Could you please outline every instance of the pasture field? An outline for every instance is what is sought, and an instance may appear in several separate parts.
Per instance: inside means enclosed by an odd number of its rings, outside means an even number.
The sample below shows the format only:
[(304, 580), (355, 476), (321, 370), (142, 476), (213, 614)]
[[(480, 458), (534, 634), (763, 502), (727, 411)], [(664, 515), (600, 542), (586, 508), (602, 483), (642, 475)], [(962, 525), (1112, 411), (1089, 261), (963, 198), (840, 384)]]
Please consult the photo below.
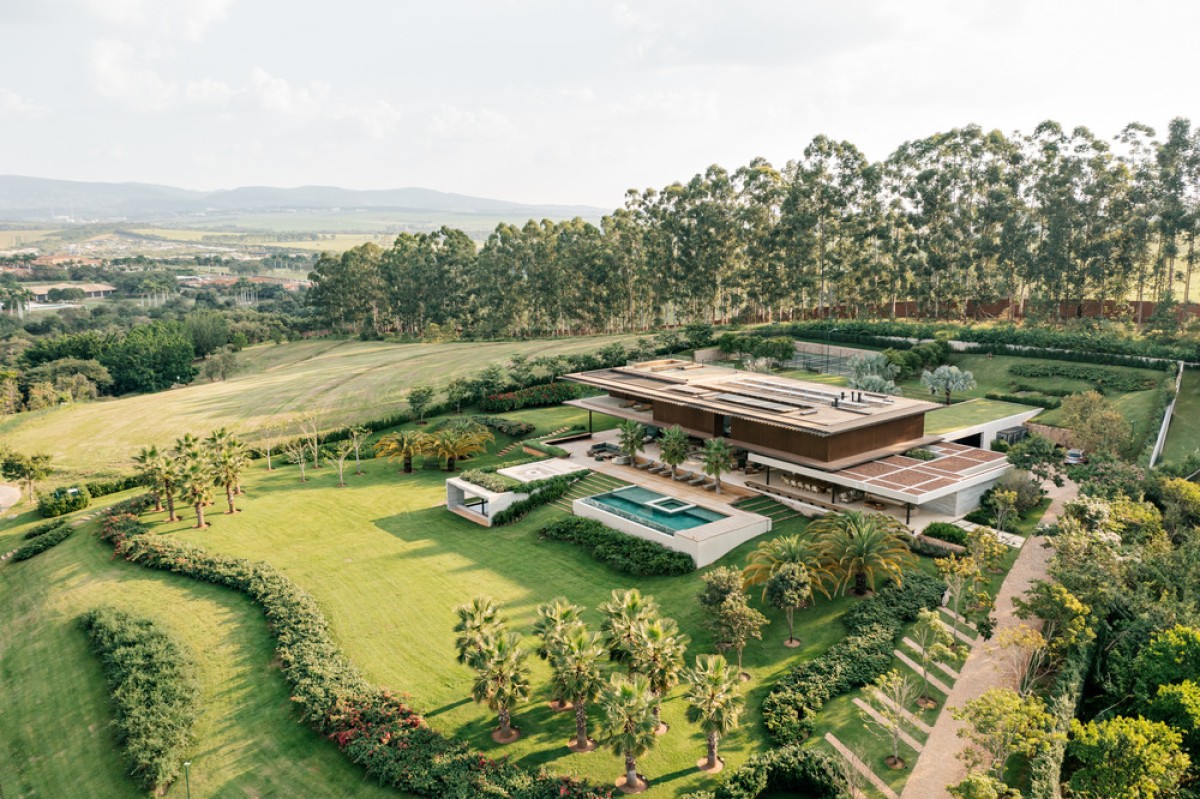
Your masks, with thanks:
[(59, 231), (54, 229), (0, 229), (0, 249), (8, 249), (31, 246)]
[(444, 385), (455, 377), (473, 374), (489, 363), (506, 363), (514, 353), (535, 356), (590, 352), (614, 341), (632, 342), (634, 336), (567, 338), (535, 341), (410, 344), (325, 339), (249, 348), (239, 355), (241, 371), (226, 382), (201, 382), (164, 392), (60, 407), (16, 415), (0, 422), (0, 437), (15, 450), (51, 453), (62, 472), (55, 478), (64, 481), (90, 475), (128, 471), (132, 454), (143, 445), (168, 443), (186, 432), (201, 434), (223, 425), (252, 440), (254, 431), (288, 414), (314, 411), (331, 427), (383, 417), (406, 408), (405, 398), (410, 387), (417, 384)]
[[(282, 230), (265, 231), (260, 234), (255, 231), (243, 229), (179, 228), (136, 228), (128, 231), (142, 236), (189, 243), (252, 248), (257, 247), (267, 247), (318, 252), (327, 251), (341, 252), (367, 242), (372, 242), (384, 247), (390, 246), (395, 238), (394, 234), (365, 231), (352, 233), (322, 233), (320, 240), (290, 240), (282, 236)], [(257, 235), (255, 241), (222, 241), (211, 237), (229, 236), (234, 237), (253, 233)]]

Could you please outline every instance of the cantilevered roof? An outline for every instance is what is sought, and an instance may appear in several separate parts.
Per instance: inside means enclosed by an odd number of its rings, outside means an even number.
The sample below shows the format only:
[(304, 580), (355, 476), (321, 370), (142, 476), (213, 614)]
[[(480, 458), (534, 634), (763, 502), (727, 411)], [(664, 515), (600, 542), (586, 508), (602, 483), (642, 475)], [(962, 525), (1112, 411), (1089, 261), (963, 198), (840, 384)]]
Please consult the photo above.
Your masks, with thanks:
[(630, 396), (655, 404), (662, 403), (688, 407), (824, 436), (853, 430), (900, 418), (927, 413), (940, 407), (933, 403), (896, 396), (857, 391), (823, 384), (672, 359), (664, 359), (625, 366), (564, 375), (563, 379)]

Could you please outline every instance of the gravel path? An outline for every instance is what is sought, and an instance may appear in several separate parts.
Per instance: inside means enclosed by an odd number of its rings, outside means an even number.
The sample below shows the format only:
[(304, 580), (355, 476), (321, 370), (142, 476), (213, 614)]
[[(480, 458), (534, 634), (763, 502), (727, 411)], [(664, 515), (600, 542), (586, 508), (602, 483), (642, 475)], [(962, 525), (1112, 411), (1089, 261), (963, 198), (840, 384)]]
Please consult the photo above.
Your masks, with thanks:
[[(944, 707), (926, 741), (924, 749), (906, 783), (901, 799), (951, 799), (945, 787), (956, 783), (965, 777), (966, 771), (957, 755), (967, 743), (956, 736), (960, 725)], [(1052, 552), (1046, 545), (1047, 538), (1035, 536), (1028, 540), (1002, 585), (995, 603), (996, 633), (1023, 623), (1014, 614), (1013, 598), (1023, 595), (1035, 580), (1046, 579), (1048, 563)], [(959, 707), (995, 687), (1011, 687), (1009, 678), (999, 670), (993, 647), (984, 643), (973, 648), (946, 702), (946, 708)], [(1064, 503), (1075, 497), (1076, 487), (1068, 482), (1064, 488), (1048, 487), (1052, 503), (1043, 516), (1043, 522), (1048, 524), (1057, 519)]]

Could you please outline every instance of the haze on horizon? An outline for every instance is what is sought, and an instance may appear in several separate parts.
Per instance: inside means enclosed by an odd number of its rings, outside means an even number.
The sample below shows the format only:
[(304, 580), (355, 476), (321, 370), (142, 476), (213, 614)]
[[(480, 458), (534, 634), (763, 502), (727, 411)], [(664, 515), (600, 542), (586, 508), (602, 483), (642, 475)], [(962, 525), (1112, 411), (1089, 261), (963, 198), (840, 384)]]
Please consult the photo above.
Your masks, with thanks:
[(0, 8), (0, 173), (78, 180), (139, 181), (207, 190), (252, 185), (321, 184), (363, 189), (411, 186), (524, 202), (618, 206), (627, 188), (666, 185), (718, 163), (732, 169), (761, 154), (778, 165), (798, 156), (815, 133), (853, 140), (870, 158), (883, 158), (900, 142), (964, 124), (1026, 132), (1048, 117), (1110, 137), (1135, 120), (1161, 131), (1174, 115), (1200, 120), (1200, 95), (1179, 91), (1194, 66), (1185, 35), (1200, 23), (1200, 6), (1168, 2), (998, 2), (966, 4), (942, 0), (837, 2), (756, 2), (735, 7), (715, 0), (620, 3), (513, 0), (404, 3), (220, 0), (7, 0)]

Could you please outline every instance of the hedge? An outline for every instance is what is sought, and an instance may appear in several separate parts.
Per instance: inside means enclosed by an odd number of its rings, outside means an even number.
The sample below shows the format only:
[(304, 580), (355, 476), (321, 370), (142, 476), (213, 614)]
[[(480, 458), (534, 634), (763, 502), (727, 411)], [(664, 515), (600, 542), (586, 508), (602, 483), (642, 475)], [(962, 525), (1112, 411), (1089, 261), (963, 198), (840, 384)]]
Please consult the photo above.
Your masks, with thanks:
[(524, 484), (521, 490), (530, 492), (529, 498), (515, 502), (492, 517), (492, 526), (500, 526), (510, 524), (522, 519), (532, 510), (561, 498), (575, 482), (591, 472), (579, 472)]
[(922, 535), (962, 546), (968, 545), (968, 537), (966, 531), (959, 527), (953, 524), (945, 522), (931, 522), (922, 530)]
[(915, 620), (921, 610), (939, 607), (946, 585), (939, 579), (918, 571), (909, 571), (902, 586), (889, 585), (853, 607), (841, 617), (848, 635), (834, 644), (820, 657), (801, 663), (777, 681), (764, 701), (763, 708), (764, 723), (770, 736), (780, 745), (800, 743), (812, 732), (815, 715), (828, 700), (869, 683), (890, 668), (895, 641), (904, 625)]
[(1075, 648), (1068, 653), (1050, 688), (1047, 704), (1055, 722), (1055, 731), (1062, 733), (1061, 739), (1053, 743), (1029, 763), (1030, 785), (1029, 799), (1061, 799), (1061, 775), (1066, 746), (1066, 734), (1079, 704), (1090, 667), (1094, 644), (1090, 643), (1084, 646)]
[(31, 539), (17, 549), (12, 556), (13, 562), (27, 560), (58, 545), (74, 532), (74, 527), (67, 523), (63, 523), (58, 526)]
[(1090, 383), (1103, 393), (1111, 391), (1122, 392), (1131, 392), (1153, 389), (1157, 383), (1155, 379), (1140, 375), (1121, 372), (1100, 366), (1049, 361), (1015, 363), (1008, 368), (1010, 374), (1023, 377), (1072, 379)]
[(564, 401), (577, 398), (581, 394), (582, 388), (574, 383), (554, 382), (487, 396), (481, 399), (478, 404), (479, 408), (486, 413), (505, 412), (527, 407), (540, 407), (560, 404)]
[(38, 513), (44, 518), (52, 518), (86, 508), (90, 501), (90, 495), (86, 488), (81, 487), (67, 488), (58, 488), (47, 494), (38, 494)]
[(540, 539), (562, 541), (578, 544), (590, 552), (593, 557), (618, 572), (635, 576), (670, 576), (687, 574), (695, 571), (696, 565), (690, 555), (670, 550), (659, 544), (616, 531), (593, 519), (570, 516), (545, 525), (536, 532)]
[(199, 714), (200, 693), (193, 662), (185, 649), (152, 620), (135, 618), (112, 607), (101, 607), (84, 614), (79, 621), (88, 636), (91, 648), (102, 664), (114, 707), (117, 738), (130, 763), (131, 773), (142, 788), (159, 791), (177, 778), (187, 749), (193, 738), (192, 728)]
[(459, 476), (460, 479), (493, 492), (502, 493), (513, 489), (513, 483), (501, 476), (475, 469), (463, 471)]
[(754, 799), (785, 792), (814, 799), (849, 799), (844, 779), (841, 775), (839, 765), (832, 756), (822, 751), (791, 746), (786, 746), (752, 756), (739, 768), (730, 773), (719, 787), (712, 791), (704, 790), (686, 794), (682, 799)]
[(528, 422), (507, 419), (502, 417), (479, 415), (469, 417), (474, 421), (495, 431), (513, 438), (518, 438), (529, 435), (535, 430), (535, 425)]
[(268, 564), (212, 554), (200, 547), (156, 536), (130, 535), (118, 540), (115, 554), (147, 567), (171, 572), (240, 591), (262, 607), (277, 644), (278, 659), (302, 718), (319, 732), (332, 738), (353, 762), (364, 767), (368, 775), (383, 784), (411, 793), (441, 799), (470, 799), (486, 797), (521, 799), (600, 799), (611, 795), (579, 780), (526, 770), (505, 760), (491, 760), (458, 741), (431, 730), (421, 716), (387, 691), (371, 686), (334, 643), (327, 621), (314, 598)]
[(570, 453), (562, 448), (539, 441), (530, 440), (522, 442), (522, 446), (551, 457), (567, 457)]
[(96, 498), (131, 489), (143, 485), (141, 475), (128, 475), (105, 481), (94, 481), (85, 483), (84, 487), (92, 498)]
[(23, 539), (28, 540), (33, 539), (53, 531), (67, 523), (63, 520), (57, 519), (52, 521), (46, 522), (36, 526), (27, 531), (23, 535)]
[(995, 391), (988, 391), (984, 396), (989, 399), (1021, 404), (1048, 409), (1055, 409), (1061, 406), (1061, 399), (1049, 396), (1039, 396), (1020, 394), (1012, 394)]

